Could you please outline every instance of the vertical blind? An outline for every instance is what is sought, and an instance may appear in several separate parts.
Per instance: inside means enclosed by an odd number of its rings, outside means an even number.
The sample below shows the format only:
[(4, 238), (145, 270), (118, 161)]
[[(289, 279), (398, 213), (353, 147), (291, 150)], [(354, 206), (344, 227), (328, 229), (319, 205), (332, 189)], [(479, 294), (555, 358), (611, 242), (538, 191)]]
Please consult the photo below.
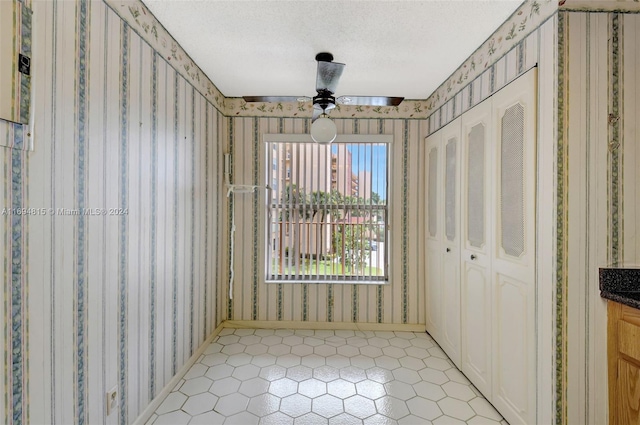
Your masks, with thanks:
[(272, 141), (267, 143), (267, 183), (269, 187), (267, 205), (267, 282), (285, 282), (380, 283), (388, 280), (387, 224), (388, 220), (388, 154), (387, 143), (360, 142), (356, 143), (334, 143), (329, 145)]

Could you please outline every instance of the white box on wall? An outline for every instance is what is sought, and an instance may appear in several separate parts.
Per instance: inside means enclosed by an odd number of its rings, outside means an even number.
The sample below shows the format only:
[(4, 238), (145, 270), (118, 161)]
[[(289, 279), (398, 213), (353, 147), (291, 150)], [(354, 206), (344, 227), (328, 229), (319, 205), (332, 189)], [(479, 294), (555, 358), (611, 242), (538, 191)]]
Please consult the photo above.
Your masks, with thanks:
[(31, 18), (32, 12), (20, 0), (0, 1), (0, 119), (21, 124), (29, 124), (30, 97), (31, 51)]

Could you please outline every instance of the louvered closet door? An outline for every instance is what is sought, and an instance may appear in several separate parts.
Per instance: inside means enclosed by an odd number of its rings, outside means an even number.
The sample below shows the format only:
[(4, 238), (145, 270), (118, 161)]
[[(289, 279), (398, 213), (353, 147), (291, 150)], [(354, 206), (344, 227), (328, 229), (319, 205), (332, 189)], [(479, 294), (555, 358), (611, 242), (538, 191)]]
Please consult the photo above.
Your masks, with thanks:
[(442, 188), (442, 162), (441, 157), (442, 153), (440, 145), (441, 139), (441, 130), (426, 138), (427, 189), (426, 206), (427, 217), (426, 256), (426, 330), (436, 341), (440, 339), (442, 327), (442, 268), (442, 256), (441, 252), (442, 226), (441, 206)]
[(510, 424), (535, 424), (535, 236), (536, 105), (535, 98), (536, 76), (534, 68), (501, 90), (493, 97), (494, 121), (496, 128), (496, 143), (494, 157), (498, 159), (492, 172), (496, 195), (493, 199), (494, 221), (495, 254), (492, 260), (494, 285), (493, 290), (493, 366), (494, 370), (493, 393), (493, 402)]
[(491, 324), (492, 308), (490, 271), (491, 267), (492, 239), (491, 226), (492, 204), (491, 200), (492, 192), (490, 181), (492, 164), (491, 160), (492, 148), (491, 105), (490, 101), (484, 101), (462, 116), (462, 157), (461, 224), (462, 236), (461, 261), (461, 370), (487, 398), (491, 398), (491, 341), (492, 337)]
[(460, 117), (441, 129), (444, 166), (442, 172), (444, 177), (443, 190), (442, 215), (444, 219), (444, 230), (441, 247), (442, 259), (442, 304), (443, 308), (442, 329), (442, 335), (439, 342), (441, 346), (457, 367), (461, 367), (460, 339), (460, 198)]

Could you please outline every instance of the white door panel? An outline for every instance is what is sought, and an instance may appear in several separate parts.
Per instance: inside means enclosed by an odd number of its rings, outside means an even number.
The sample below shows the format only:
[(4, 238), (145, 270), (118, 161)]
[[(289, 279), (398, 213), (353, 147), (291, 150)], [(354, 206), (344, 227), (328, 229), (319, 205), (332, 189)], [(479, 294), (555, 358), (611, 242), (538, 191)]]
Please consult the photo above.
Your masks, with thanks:
[(426, 223), (427, 236), (426, 241), (426, 324), (426, 330), (436, 341), (440, 338), (442, 326), (442, 252), (441, 248), (442, 242), (442, 217), (441, 210), (442, 184), (441, 135), (440, 131), (426, 138), (427, 191), (425, 211), (427, 212)]
[(426, 262), (428, 280), (426, 294), (427, 298), (426, 327), (427, 331), (437, 342), (440, 338), (442, 327), (442, 283), (441, 268), (442, 264), (441, 257), (441, 251), (439, 246), (428, 246), (426, 254), (427, 256), (427, 262)]
[(532, 359), (533, 361), (530, 342), (532, 335), (528, 334), (526, 315), (530, 301), (527, 291), (527, 284), (497, 273), (494, 289), (494, 309), (497, 319), (495, 323), (495, 341), (499, 342), (494, 348), (493, 354), (494, 360), (494, 381), (493, 402), (500, 405), (500, 410), (505, 417), (509, 416), (513, 423), (522, 423), (529, 413), (530, 391), (528, 372)]
[(460, 310), (460, 209), (460, 121), (459, 117), (442, 129), (442, 145), (444, 165), (443, 170), (444, 177), (442, 207), (443, 224), (442, 253), (442, 303), (443, 307), (442, 326), (442, 337), (438, 342), (457, 367), (461, 367)]
[(462, 343), (462, 371), (477, 388), (489, 398), (491, 390), (491, 337), (492, 333), (491, 326), (491, 287), (486, 268), (466, 261), (463, 272), (462, 287), (462, 302), (464, 306), (462, 313), (462, 332), (463, 338)]
[(494, 403), (510, 424), (524, 424), (535, 423), (535, 323), (535, 222), (536, 134), (535, 69), (521, 77), (496, 94), (493, 99), (496, 134), (495, 157), (497, 161), (492, 178), (496, 195), (494, 199), (494, 227), (495, 250), (492, 265), (494, 276), (494, 332), (493, 337)]
[(442, 348), (459, 369), (461, 366), (461, 337), (460, 306), (461, 302), (460, 295), (460, 264), (459, 249), (447, 248), (451, 251), (444, 253), (442, 262), (443, 280), (443, 317), (442, 336), (440, 341), (438, 341)]
[(444, 165), (443, 169), (444, 177), (443, 215), (444, 219), (444, 235), (443, 240), (446, 246), (458, 247), (460, 239), (460, 158), (461, 149), (460, 144), (461, 129), (460, 126), (461, 120), (459, 117), (441, 130), (442, 136), (442, 140)]
[(489, 182), (489, 171), (491, 167), (491, 102), (484, 102), (463, 115), (461, 129), (462, 135), (461, 214), (461, 228), (462, 232), (461, 261), (462, 272), (461, 287), (462, 294), (461, 299), (461, 334), (462, 370), (486, 397), (491, 398), (491, 346), (492, 330), (491, 315), (491, 281), (490, 277), (491, 257), (491, 197), (492, 188)]

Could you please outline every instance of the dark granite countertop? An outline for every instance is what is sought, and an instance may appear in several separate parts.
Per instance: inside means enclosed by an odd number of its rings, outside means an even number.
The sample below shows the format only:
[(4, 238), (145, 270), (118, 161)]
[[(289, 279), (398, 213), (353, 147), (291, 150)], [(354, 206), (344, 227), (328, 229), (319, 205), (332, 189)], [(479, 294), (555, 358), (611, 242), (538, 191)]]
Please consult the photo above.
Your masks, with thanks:
[(640, 309), (640, 266), (613, 266), (609, 267), (600, 268), (599, 273), (599, 282), (602, 297), (614, 301), (639, 309)]

